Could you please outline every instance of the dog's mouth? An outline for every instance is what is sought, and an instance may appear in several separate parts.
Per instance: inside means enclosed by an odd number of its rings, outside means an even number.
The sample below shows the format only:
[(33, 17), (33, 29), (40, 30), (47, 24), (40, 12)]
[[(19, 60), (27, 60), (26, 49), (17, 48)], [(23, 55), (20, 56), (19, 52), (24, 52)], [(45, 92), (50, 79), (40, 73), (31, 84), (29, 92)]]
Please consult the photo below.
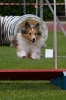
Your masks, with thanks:
[(33, 44), (35, 42), (35, 38), (34, 37), (31, 41)]

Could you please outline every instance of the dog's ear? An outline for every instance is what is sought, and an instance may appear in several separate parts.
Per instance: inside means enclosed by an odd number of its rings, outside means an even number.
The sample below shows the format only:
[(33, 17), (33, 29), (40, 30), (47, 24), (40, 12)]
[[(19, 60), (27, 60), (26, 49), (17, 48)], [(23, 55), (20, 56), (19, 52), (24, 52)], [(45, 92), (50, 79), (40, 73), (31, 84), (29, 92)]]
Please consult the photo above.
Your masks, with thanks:
[(34, 27), (38, 29), (39, 29), (40, 25), (38, 22), (37, 25), (36, 23)]
[(26, 30), (22, 30), (22, 34), (27, 34)]
[(29, 23), (26, 21), (25, 23), (25, 27), (26, 29), (30, 27), (31, 27)]
[(37, 31), (39, 32), (36, 34), (41, 36), (42, 35), (41, 31)]

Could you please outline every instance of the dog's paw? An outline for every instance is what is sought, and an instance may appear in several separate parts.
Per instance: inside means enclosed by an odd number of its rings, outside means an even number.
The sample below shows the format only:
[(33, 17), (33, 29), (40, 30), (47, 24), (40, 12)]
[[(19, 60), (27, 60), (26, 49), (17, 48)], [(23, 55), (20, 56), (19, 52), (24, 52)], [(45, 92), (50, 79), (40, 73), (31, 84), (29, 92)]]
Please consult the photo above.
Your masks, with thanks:
[(18, 58), (26, 58), (27, 56), (25, 52), (23, 51), (17, 51), (17, 54)]
[(31, 56), (32, 59), (36, 59), (36, 53), (33, 53)]
[(40, 60), (40, 56), (36, 53), (33, 53), (31, 56), (32, 59), (36, 60)]

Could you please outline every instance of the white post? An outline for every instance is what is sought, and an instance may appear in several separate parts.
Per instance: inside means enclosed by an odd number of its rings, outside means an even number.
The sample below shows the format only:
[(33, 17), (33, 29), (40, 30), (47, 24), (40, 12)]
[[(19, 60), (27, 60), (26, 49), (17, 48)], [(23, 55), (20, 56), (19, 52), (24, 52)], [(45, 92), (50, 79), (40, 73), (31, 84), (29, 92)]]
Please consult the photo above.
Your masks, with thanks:
[(41, 29), (43, 26), (43, 0), (40, 0), (40, 12), (41, 24)]
[(35, 9), (36, 7), (36, 16), (38, 16), (38, 0), (36, 0)]
[(53, 39), (54, 43), (54, 55), (55, 65), (55, 69), (57, 69), (57, 38), (56, 25), (56, 0), (54, 0), (54, 41)]
[(65, 1), (65, 17), (66, 15), (66, 0)]
[(40, 17), (43, 21), (43, 0), (40, 0)]
[(24, 16), (26, 13), (26, 0), (24, 0)]

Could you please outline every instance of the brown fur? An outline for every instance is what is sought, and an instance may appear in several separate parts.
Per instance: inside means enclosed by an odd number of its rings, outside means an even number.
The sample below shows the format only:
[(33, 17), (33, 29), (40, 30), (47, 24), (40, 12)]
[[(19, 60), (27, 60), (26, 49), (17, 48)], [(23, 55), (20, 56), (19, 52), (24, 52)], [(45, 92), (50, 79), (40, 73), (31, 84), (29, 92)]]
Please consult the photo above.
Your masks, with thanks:
[(27, 22), (25, 22), (25, 24), (22, 30), (22, 36), (28, 40), (32, 41), (33, 37), (37, 40), (38, 39), (41, 37), (41, 32), (39, 31), (39, 27), (40, 27), (39, 23), (38, 23), (31, 27), (31, 25)]
[[(20, 31), (21, 35), (22, 33), (22, 37), (24, 37), (24, 38), (33, 42), (33, 40), (31, 39), (35, 38), (35, 40), (39, 39), (41, 36), (41, 32), (39, 31), (39, 27), (40, 27), (39, 23), (36, 24), (31, 27), (31, 25), (26, 21), (22, 27), (20, 27), (17, 31), (17, 33), (18, 35)], [(17, 35), (12, 37), (11, 36), (9, 40), (11, 41), (15, 48), (17, 48), (18, 44), (17, 43), (17, 38), (16, 40)]]
[(17, 48), (18, 44), (17, 43), (16, 36), (10, 36), (9, 39), (11, 43), (12, 43), (15, 48)]

